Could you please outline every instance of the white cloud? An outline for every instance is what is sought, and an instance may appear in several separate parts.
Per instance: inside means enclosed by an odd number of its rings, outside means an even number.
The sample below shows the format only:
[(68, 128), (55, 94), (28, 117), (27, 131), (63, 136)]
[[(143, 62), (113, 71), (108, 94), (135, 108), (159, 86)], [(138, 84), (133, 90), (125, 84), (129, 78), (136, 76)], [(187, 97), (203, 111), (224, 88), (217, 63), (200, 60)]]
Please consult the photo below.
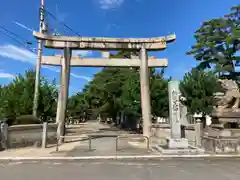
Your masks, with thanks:
[[(125, 0), (97, 0), (100, 5), (100, 8), (105, 10), (116, 9), (121, 7), (124, 3), (125, 2), (127, 1)], [(142, 2), (144, 0), (132, 0), (130, 1), (134, 1), (138, 3)]]
[(9, 44), (5, 45), (0, 45), (0, 56), (15, 60), (24, 62), (28, 63), (35, 64), (36, 54), (30, 51), (23, 48), (22, 48)]
[(15, 75), (7, 73), (1, 72), (0, 73), (0, 78), (4, 79), (2, 78), (7, 79), (11, 79), (15, 78)]
[[(91, 81), (92, 78), (88, 76), (82, 76), (74, 73), (70, 73), (71, 76), (79, 79), (83, 79), (89, 81)], [(47, 65), (43, 66), (42, 67), (51, 71), (58, 72), (60, 72), (60, 69), (54, 68), (56, 67), (46, 66)]]
[(40, 66), (45, 69), (47, 69), (54, 72), (60, 72), (60, 70), (54, 67), (46, 65), (44, 65)]
[[(9, 44), (5, 45), (0, 45), (0, 56), (19, 61), (35, 65), (36, 61), (36, 54), (30, 51), (20, 47)], [(77, 54), (83, 56), (81, 57), (86, 56), (92, 53), (91, 51), (73, 51), (75, 55)], [(79, 79), (83, 79), (89, 81), (91, 80), (91, 78), (87, 76), (82, 76), (72, 73), (71, 72), (71, 76), (72, 76)], [(54, 72), (60, 72), (60, 70), (54, 67), (48, 66), (43, 66), (41, 67), (50, 70)]]
[(88, 81), (91, 81), (93, 79), (90, 77), (86, 76), (82, 76), (72, 73), (70, 73), (70, 75), (76, 78), (80, 79), (84, 79)]
[(120, 7), (124, 2), (124, 0), (100, 0), (99, 3), (100, 3), (100, 7), (103, 9), (114, 9)]
[(34, 30), (28, 27), (21, 23), (14, 21), (12, 21), (12, 22), (21, 27), (29, 31), (33, 32)]

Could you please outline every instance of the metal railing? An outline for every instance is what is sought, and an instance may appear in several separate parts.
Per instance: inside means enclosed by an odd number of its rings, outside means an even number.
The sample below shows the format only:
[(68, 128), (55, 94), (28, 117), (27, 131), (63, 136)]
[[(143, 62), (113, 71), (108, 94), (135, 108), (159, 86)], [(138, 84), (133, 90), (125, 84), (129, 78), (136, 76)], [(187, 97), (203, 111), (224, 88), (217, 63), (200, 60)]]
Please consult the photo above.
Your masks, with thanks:
[(57, 137), (56, 151), (58, 152), (59, 150), (59, 143), (61, 138), (87, 138), (88, 140), (88, 150), (91, 151), (92, 149), (92, 140), (91, 136), (85, 135), (81, 135), (77, 136), (75, 135), (71, 136), (72, 135), (68, 136), (61, 136)]
[(146, 146), (148, 150), (149, 148), (149, 143), (150, 145), (149, 138), (146, 136), (139, 135), (141, 136), (137, 135), (119, 135), (118, 137), (117, 135), (116, 142), (116, 151), (120, 150), (119, 149), (118, 146), (119, 148), (118, 141), (119, 143), (119, 139), (128, 138), (144, 138), (146, 142)]

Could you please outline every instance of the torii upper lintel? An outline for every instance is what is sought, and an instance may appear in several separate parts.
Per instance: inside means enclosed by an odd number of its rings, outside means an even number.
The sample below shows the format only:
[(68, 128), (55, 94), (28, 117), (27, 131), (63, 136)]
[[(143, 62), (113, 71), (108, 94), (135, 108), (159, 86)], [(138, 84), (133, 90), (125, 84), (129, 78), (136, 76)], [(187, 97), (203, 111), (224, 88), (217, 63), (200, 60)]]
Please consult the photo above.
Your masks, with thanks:
[(90, 37), (68, 36), (53, 36), (47, 35), (37, 32), (33, 32), (33, 35), (38, 39), (44, 40), (45, 42), (45, 47), (49, 48), (60, 49), (64, 49), (66, 46), (72, 49), (76, 49), (97, 50), (140, 50), (143, 45), (145, 49), (149, 51), (157, 51), (166, 49), (168, 43), (175, 41), (177, 35), (173, 34), (168, 36), (163, 37), (147, 38), (118, 38), (96, 37)]

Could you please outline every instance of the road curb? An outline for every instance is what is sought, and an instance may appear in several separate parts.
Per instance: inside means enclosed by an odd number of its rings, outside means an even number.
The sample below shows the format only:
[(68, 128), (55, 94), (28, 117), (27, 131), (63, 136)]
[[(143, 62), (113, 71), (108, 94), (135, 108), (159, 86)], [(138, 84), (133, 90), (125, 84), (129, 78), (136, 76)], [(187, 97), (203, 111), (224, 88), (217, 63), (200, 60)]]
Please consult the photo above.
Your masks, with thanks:
[(0, 160), (129, 160), (133, 159), (137, 160), (152, 159), (158, 160), (157, 159), (161, 160), (167, 158), (165, 159), (171, 158), (169, 159), (180, 158), (240, 158), (240, 154), (233, 155), (227, 154), (216, 154), (212, 155), (208, 154), (202, 154), (198, 155), (150, 155), (132, 156), (87, 156), (69, 157), (0, 157)]

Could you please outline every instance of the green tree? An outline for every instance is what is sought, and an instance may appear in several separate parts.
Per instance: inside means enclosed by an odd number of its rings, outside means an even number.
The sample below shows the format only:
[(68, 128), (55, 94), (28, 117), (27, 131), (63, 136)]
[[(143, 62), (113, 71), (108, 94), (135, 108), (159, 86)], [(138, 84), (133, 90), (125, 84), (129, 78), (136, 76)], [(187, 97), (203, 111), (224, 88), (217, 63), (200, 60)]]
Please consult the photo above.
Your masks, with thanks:
[(229, 43), (233, 43), (235, 48), (236, 48), (237, 52), (238, 51), (240, 50), (240, 5), (236, 6), (234, 6), (231, 8), (231, 12), (229, 14), (225, 15), (225, 19), (226, 17), (231, 23), (231, 27), (232, 31), (230, 32), (233, 32), (229, 34), (229, 41), (226, 42)]
[[(139, 68), (124, 68), (106, 67), (108, 68), (103, 68), (100, 72), (96, 74), (91, 82), (85, 86), (83, 92), (71, 97), (69, 101), (69, 113), (73, 112), (75, 114), (81, 114), (83, 109), (90, 109), (94, 115), (100, 114), (103, 117), (111, 117), (115, 120), (117, 115), (121, 112), (122, 113), (129, 118), (127, 124), (134, 124), (135, 119), (141, 117), (141, 109), (140, 86), (140, 79)], [(168, 93), (167, 86), (168, 80), (164, 80), (164, 71), (156, 74), (155, 69), (151, 69), (149, 77), (150, 79), (150, 87), (152, 103), (152, 113), (153, 115), (166, 117), (168, 114)], [(121, 51), (115, 54), (111, 54), (111, 58), (131, 58), (131, 53), (129, 52)], [(137, 56), (137, 53), (133, 53), (133, 55)]]
[(40, 88), (40, 92), (38, 110), (38, 115), (45, 121), (56, 116), (57, 103), (58, 91), (57, 89), (55, 79), (53, 82), (49, 83), (50, 82), (43, 78), (42, 77)]
[(204, 22), (199, 29), (195, 32), (194, 36), (196, 40), (196, 44), (193, 46), (191, 51), (187, 52), (188, 55), (194, 55), (195, 59), (200, 62), (198, 66), (198, 69), (214, 68), (214, 72), (218, 73), (222, 77), (229, 77), (233, 79), (238, 77), (239, 73), (236, 70), (235, 66), (239, 64), (240, 60), (240, 56), (237, 55), (237, 51), (239, 50), (240, 42), (239, 36), (240, 18), (240, 6), (236, 6), (231, 9), (232, 11), (230, 14), (220, 18), (213, 19), (209, 21)]
[(16, 118), (16, 114), (15, 103), (16, 103), (15, 98), (13, 94), (13, 90), (14, 88), (12, 84), (11, 84), (7, 86), (3, 86), (1, 89), (0, 103), (1, 101), (0, 108), (0, 117), (1, 119), (6, 118), (14, 120)]
[(104, 69), (95, 75), (93, 81), (91, 82), (90, 83), (86, 92), (86, 98), (91, 108), (94, 112), (96, 114), (100, 113), (110, 117), (114, 118), (116, 117), (119, 110), (122, 106), (121, 101), (121, 96), (123, 91), (123, 87), (125, 83), (129, 76), (129, 73), (130, 69), (118, 68), (104, 68)]
[[(85, 87), (85, 96), (88, 106), (96, 113), (100, 113), (110, 117), (115, 118), (118, 113), (124, 111), (125, 115), (140, 116), (141, 112), (140, 85), (140, 81), (139, 68), (114, 68), (105, 68), (94, 76), (93, 81), (89, 83), (89, 85)], [(153, 111), (152, 111), (154, 115), (165, 116), (168, 114), (168, 102), (167, 83), (168, 81), (163, 78), (164, 73), (155, 73), (155, 69), (152, 69), (150, 75), (151, 95)], [(111, 55), (112, 58), (130, 58), (131, 54), (128, 52), (121, 51), (116, 54)]]
[(185, 105), (187, 106), (188, 110), (191, 114), (198, 113), (202, 113), (205, 115), (210, 114), (216, 102), (214, 98), (214, 93), (218, 92), (222, 92), (222, 89), (220, 83), (218, 83), (217, 78), (212, 71), (206, 72), (202, 70), (192, 69), (192, 71), (188, 73), (186, 73), (183, 79), (180, 84), (180, 88), (182, 95), (186, 98)]
[[(16, 118), (22, 115), (27, 115), (32, 114), (33, 97), (34, 91), (35, 75), (35, 71), (29, 70), (25, 71), (25, 75), (19, 74), (8, 86), (1, 87), (0, 102), (1, 100), (0, 109), (0, 118), (6, 118), (10, 119), (14, 123), (23, 123), (21, 122), (14, 122)], [(54, 82), (50, 83), (45, 79), (41, 77), (40, 86), (40, 94), (39, 103), (38, 114), (43, 120), (47, 120), (49, 118), (54, 116), (56, 111), (57, 89)]]
[(168, 97), (168, 83), (170, 79), (166, 80), (165, 78), (164, 80), (164, 69), (161, 69), (163, 70), (159, 73), (154, 73), (151, 78), (152, 78), (151, 85), (151, 100), (152, 110), (152, 114), (159, 117), (168, 117), (169, 113), (169, 107), (168, 102), (169, 104)]
[[(108, 68), (103, 68), (100, 72), (95, 75), (93, 79), (89, 84), (85, 86), (83, 93), (78, 94), (74, 97), (71, 97), (69, 101), (72, 107), (74, 103), (76, 107), (81, 105), (76, 104), (84, 104), (89, 109), (91, 109), (92, 113), (96, 115), (100, 113), (102, 115), (111, 117), (115, 119), (120, 108), (122, 108), (121, 100), (121, 96), (123, 88), (124, 82), (127, 80), (129, 71), (131, 69), (124, 68), (120, 68), (106, 67)], [(130, 58), (131, 54), (132, 53), (128, 52), (120, 51), (119, 53), (110, 55), (111, 58)], [(79, 107), (76, 113), (81, 113)]]
[(140, 87), (140, 81), (139, 74), (138, 70), (134, 68), (135, 69), (128, 69), (128, 74), (124, 74), (128, 77), (124, 83), (122, 87), (122, 93), (120, 97), (121, 107), (121, 111), (122, 111), (126, 114), (124, 115), (129, 115), (138, 117), (141, 116), (141, 106)]
[(89, 107), (87, 102), (85, 96), (84, 92), (79, 92), (81, 93), (77, 93), (77, 94), (70, 97), (68, 103), (68, 115), (73, 117), (75, 116), (79, 116), (83, 114), (83, 112), (87, 112)]

